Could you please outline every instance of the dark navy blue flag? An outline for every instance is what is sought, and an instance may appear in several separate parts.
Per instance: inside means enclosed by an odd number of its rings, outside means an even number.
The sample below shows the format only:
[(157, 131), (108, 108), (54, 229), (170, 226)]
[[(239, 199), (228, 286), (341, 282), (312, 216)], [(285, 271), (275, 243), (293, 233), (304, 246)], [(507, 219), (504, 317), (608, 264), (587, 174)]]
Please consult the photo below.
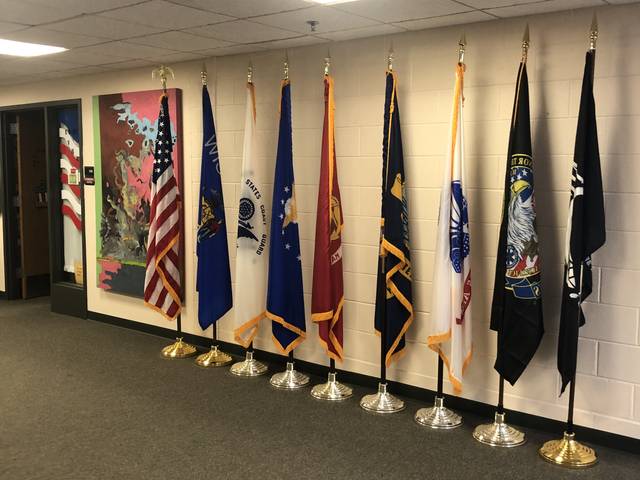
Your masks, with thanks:
[(203, 145), (201, 169), (197, 241), (197, 253), (198, 259), (196, 288), (199, 293), (198, 317), (201, 328), (206, 329), (232, 308), (232, 291), (227, 240), (227, 236), (219, 157), (212, 109), (207, 87), (203, 86), (202, 98), (203, 120)]
[(300, 247), (295, 193), (292, 146), (291, 108), (290, 85), (288, 80), (283, 80), (281, 90), (280, 122), (273, 195), (268, 283), (266, 316), (272, 320), (272, 328), (274, 343), (286, 355), (305, 339), (306, 332)]

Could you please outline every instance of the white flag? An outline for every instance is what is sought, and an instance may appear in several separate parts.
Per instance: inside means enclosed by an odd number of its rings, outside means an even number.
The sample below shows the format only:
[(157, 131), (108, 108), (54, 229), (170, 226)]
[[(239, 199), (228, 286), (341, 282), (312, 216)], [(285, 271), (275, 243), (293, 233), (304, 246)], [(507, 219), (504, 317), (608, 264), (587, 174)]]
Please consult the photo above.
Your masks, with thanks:
[(234, 335), (237, 342), (247, 348), (257, 333), (260, 320), (265, 317), (268, 255), (266, 210), (264, 204), (263, 192), (256, 173), (257, 167), (254, 157), (255, 153), (255, 135), (256, 119), (255, 92), (253, 83), (247, 83), (247, 95), (241, 184), (237, 236), (237, 251), (236, 260), (235, 323)]
[(430, 348), (439, 353), (448, 370), (450, 380), (456, 392), (460, 392), (462, 387), (462, 375), (471, 358), (472, 350), (471, 323), (472, 318), (471, 305), (471, 271), (469, 220), (465, 186), (464, 163), (463, 108), (463, 88), (464, 64), (458, 64), (456, 71), (451, 140), (447, 163), (445, 167), (441, 194), (433, 287), (433, 300), (431, 312), (431, 332), (427, 341)]

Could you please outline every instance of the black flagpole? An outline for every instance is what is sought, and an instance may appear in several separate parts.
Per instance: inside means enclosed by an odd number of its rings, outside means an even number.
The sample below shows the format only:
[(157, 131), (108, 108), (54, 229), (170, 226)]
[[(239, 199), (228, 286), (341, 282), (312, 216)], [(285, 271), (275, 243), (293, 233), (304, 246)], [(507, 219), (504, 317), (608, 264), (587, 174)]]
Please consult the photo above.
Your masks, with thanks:
[(500, 374), (499, 381), (499, 391), (497, 409), (497, 413), (500, 414), (504, 414), (504, 377)]
[(439, 354), (438, 357), (438, 368), (437, 389), (436, 398), (438, 398), (442, 399), (443, 397), (443, 381), (444, 367), (444, 363), (442, 358)]
[(569, 398), (568, 413), (567, 422), (566, 433), (570, 434), (574, 434), (574, 428), (573, 419), (574, 413), (575, 391), (575, 380), (576, 378), (575, 373), (570, 384)]

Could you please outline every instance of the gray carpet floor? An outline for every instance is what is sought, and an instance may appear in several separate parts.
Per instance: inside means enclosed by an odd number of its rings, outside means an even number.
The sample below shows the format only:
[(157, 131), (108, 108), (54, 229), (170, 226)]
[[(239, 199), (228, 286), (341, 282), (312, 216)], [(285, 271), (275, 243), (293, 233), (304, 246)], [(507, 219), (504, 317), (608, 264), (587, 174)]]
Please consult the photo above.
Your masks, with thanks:
[(640, 479), (640, 457), (597, 445), (601, 461), (594, 469), (572, 472), (546, 463), (537, 456), (537, 449), (550, 435), (527, 429), (528, 444), (513, 450), (494, 449), (476, 443), (471, 436), (472, 427), (484, 420), (467, 413), (462, 428), (446, 432), (431, 431), (417, 426), (411, 417), (421, 405), (408, 399), (406, 411), (385, 418), (361, 411), (357, 400), (369, 391), (356, 387), (354, 398), (342, 404), (322, 403), (311, 398), (308, 391), (284, 392), (271, 389), (267, 377), (241, 379), (231, 376), (226, 368), (206, 369), (196, 368), (191, 360), (164, 361), (158, 352), (168, 341), (131, 330), (49, 313), (47, 300), (0, 302), (0, 478), (8, 480), (37, 479), (369, 479)]

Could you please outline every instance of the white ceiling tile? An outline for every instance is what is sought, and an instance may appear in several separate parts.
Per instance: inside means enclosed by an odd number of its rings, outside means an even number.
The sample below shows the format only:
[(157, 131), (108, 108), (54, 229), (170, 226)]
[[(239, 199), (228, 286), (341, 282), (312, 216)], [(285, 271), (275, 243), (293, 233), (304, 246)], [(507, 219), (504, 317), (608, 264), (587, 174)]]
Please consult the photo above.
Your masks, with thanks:
[(239, 45), (239, 44), (220, 48), (203, 50), (195, 53), (199, 53), (207, 57), (214, 56), (219, 56), (240, 54), (256, 52), (257, 51), (263, 51), (266, 49), (260, 44), (253, 44)]
[(330, 7), (342, 11), (352, 13), (383, 22), (391, 23), (406, 20), (447, 15), (471, 10), (472, 9), (460, 3), (449, 0), (431, 0), (427, 1), (405, 0), (369, 0), (357, 2), (340, 4)]
[(39, 79), (54, 79), (58, 78), (71, 77), (94, 74), (100, 73), (104, 73), (106, 71), (103, 67), (91, 66), (87, 66), (85, 67), (81, 67), (69, 69), (60, 70), (44, 73), (39, 75)]
[(239, 18), (244, 18), (267, 14), (278, 13), (299, 9), (311, 7), (313, 5), (304, 0), (237, 0), (233, 1), (225, 0), (174, 0), (174, 2), (184, 5), (199, 8), (213, 12), (227, 15)]
[(351, 28), (359, 28), (379, 24), (379, 22), (356, 15), (351, 14), (325, 6), (318, 6), (307, 9), (258, 17), (253, 19), (253, 21), (276, 27), (301, 33), (307, 34), (311, 33), (310, 27), (306, 22), (310, 20), (318, 21), (315, 32), (319, 34), (326, 32), (344, 30)]
[(464, 4), (477, 9), (483, 9), (500, 7), (513, 6), (522, 4), (533, 3), (539, 3), (547, 0), (464, 0), (463, 2)]
[(183, 29), (226, 21), (233, 18), (215, 13), (192, 8), (168, 2), (164, 0), (153, 0), (132, 6), (126, 7), (105, 12), (99, 15), (106, 17), (166, 29)]
[(131, 59), (128, 60), (100, 65), (100, 68), (107, 70), (120, 70), (137, 68), (148, 67), (150, 68), (150, 72), (149, 77), (151, 80), (151, 71), (156, 65), (155, 63), (147, 59)]
[(69, 64), (60, 61), (38, 58), (32, 57), (34, 58), (20, 58), (3, 64), (3, 69), (9, 72), (13, 75), (32, 75), (36, 76), (37, 74), (51, 71), (64, 70), (71, 68)]
[(319, 44), (328, 42), (327, 40), (322, 38), (309, 35), (305, 35), (297, 37), (286, 39), (272, 41), (260, 43), (260, 45), (268, 49), (282, 49), (299, 47), (303, 46)]
[(19, 30), (27, 28), (27, 25), (16, 23), (0, 21), (0, 34), (2, 34)]
[(448, 15), (437, 17), (406, 21), (394, 24), (395, 25), (411, 30), (418, 30), (471, 23), (493, 20), (495, 20), (495, 17), (484, 12), (480, 11), (472, 11), (452, 15)]
[(218, 40), (213, 38), (200, 36), (180, 31), (171, 31), (133, 39), (129, 41), (140, 44), (161, 47), (183, 52), (222, 47), (230, 44), (229, 42)]
[(2, 17), (2, 21), (20, 23), (30, 25), (37, 25), (48, 22), (51, 22), (74, 16), (73, 12), (51, 7), (51, 1), (48, 6), (43, 6), (25, 3), (21, 0), (0, 0), (0, 10)]
[(156, 64), (168, 64), (189, 61), (193, 60), (204, 59), (205, 56), (197, 52), (181, 52), (167, 55), (159, 55), (156, 57), (151, 57), (148, 59), (152, 61)]
[(74, 49), (48, 56), (50, 58), (77, 65), (99, 65), (124, 61), (129, 59), (129, 58), (119, 55), (106, 54), (100, 51), (101, 46), (88, 46)]
[(73, 32), (88, 35), (93, 35), (110, 39), (116, 40), (152, 34), (162, 31), (161, 29), (122, 21), (105, 17), (101, 17), (94, 15), (85, 15), (72, 19), (46, 25), (46, 29), (65, 32)]
[(320, 37), (328, 39), (332, 41), (340, 41), (352, 39), (369, 37), (373, 36), (384, 35), (403, 32), (405, 29), (398, 26), (387, 24), (382, 24), (366, 27), (346, 30), (334, 32), (330, 32), (319, 35)]
[(140, 3), (140, 0), (22, 0), (24, 3), (47, 7), (55, 3), (56, 8), (62, 11), (69, 12), (68, 18), (69, 17), (85, 13), (94, 13), (130, 5)]
[(152, 46), (136, 44), (125, 41), (114, 41), (94, 46), (91, 51), (97, 54), (112, 56), (130, 59), (143, 59), (151, 57), (156, 57), (163, 54), (169, 54), (178, 53), (178, 51), (162, 47), (163, 46)]
[(542, 2), (519, 5), (505, 7), (485, 10), (491, 14), (500, 17), (510, 17), (531, 15), (557, 11), (568, 10), (602, 5), (605, 3), (601, 0), (548, 0)]
[(245, 20), (239, 20), (202, 27), (199, 27), (187, 30), (191, 33), (236, 43), (250, 43), (274, 40), (299, 36), (296, 32), (284, 30), (270, 26)]
[(67, 48), (71, 48), (92, 45), (105, 42), (104, 38), (95, 37), (68, 32), (60, 32), (47, 30), (42, 27), (29, 27), (29, 28), (5, 34), (3, 34), (3, 38), (11, 40), (43, 44), (57, 46)]

